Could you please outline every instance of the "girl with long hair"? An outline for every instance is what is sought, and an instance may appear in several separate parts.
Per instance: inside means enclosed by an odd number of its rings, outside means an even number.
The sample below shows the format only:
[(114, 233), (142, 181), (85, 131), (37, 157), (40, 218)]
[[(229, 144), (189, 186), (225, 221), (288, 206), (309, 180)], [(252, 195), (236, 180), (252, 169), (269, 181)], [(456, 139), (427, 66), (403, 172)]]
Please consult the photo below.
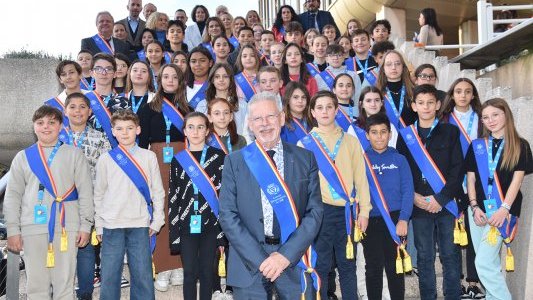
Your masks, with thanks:
[(297, 82), (289, 82), (285, 89), (285, 93), (282, 98), (283, 111), (285, 115), (285, 124), (281, 130), (281, 139), (286, 142), (295, 144), (309, 132), (313, 125), (313, 120), (309, 109), (310, 97), (304, 84)]
[(185, 78), (187, 85), (187, 98), (189, 105), (196, 110), (204, 113), (206, 112), (205, 93), (208, 84), (207, 80), (210, 69), (213, 64), (213, 58), (209, 50), (201, 46), (193, 48), (187, 57), (187, 69), (185, 73)]
[(150, 66), (145, 61), (135, 60), (127, 72), (125, 91), (127, 91), (125, 97), (129, 100), (131, 109), (134, 113), (138, 114), (142, 107), (153, 99), (155, 90), (153, 81), (153, 77), (151, 74)]
[(425, 8), (420, 12), (419, 21), (420, 29), (420, 33), (417, 37), (417, 42), (424, 45), (443, 45), (443, 33), (440, 27), (437, 22), (437, 18), (436, 11), (432, 8)]
[(254, 46), (249, 44), (241, 45), (239, 53), (237, 59), (236, 65), (239, 72), (235, 76), (235, 81), (237, 85), (237, 93), (238, 97), (244, 99), (248, 102), (257, 91), (258, 85), (256, 77), (260, 67), (260, 58), (258, 52)]
[[(304, 57), (304, 53), (301, 47), (294, 43), (288, 43), (285, 48), (282, 57), (282, 63), (281, 74), (284, 86), (288, 84), (291, 81), (297, 81), (302, 83), (306, 85), (308, 91), (311, 97), (318, 91), (318, 86), (316, 80), (310, 74), (307, 68), (306, 63)], [(284, 89), (282, 89), (282, 94), (284, 94)]]

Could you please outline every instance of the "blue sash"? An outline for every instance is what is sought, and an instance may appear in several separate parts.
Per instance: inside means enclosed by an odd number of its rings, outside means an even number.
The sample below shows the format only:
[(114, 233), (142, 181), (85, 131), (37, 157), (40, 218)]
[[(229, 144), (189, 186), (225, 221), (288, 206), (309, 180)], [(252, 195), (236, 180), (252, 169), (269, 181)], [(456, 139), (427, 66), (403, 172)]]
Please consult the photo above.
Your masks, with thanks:
[[(468, 134), (465, 129), (457, 118), (453, 112), (449, 114), (449, 123), (454, 125), (459, 128), (460, 134), (460, 141), (462, 149), (463, 157), (466, 157), (467, 152), (470, 145), (472, 141), (471, 140)], [(472, 112), (473, 115), (476, 112)]]
[(357, 68), (356, 61), (355, 57), (349, 57), (344, 61), (345, 67), (346, 65), (346, 70), (350, 71), (357, 72)]
[(307, 135), (308, 131), (301, 122), (297, 119), (293, 117), (293, 121), (292, 119), (290, 123), (293, 128), (293, 131), (295, 135), (296, 135), (298, 140), (299, 140), (305, 136)]
[(78, 194), (75, 185), (73, 186), (61, 196), (58, 193), (56, 185), (50, 169), (45, 158), (45, 155), (41, 146), (36, 143), (24, 150), (27, 158), (28, 164), (30, 168), (39, 181), (44, 187), (46, 190), (54, 199), (51, 205), (50, 212), (50, 217), (48, 223), (48, 232), (49, 236), (48, 240), (49, 244), (53, 243), (55, 231), (56, 211), (57, 211), (56, 207), (59, 202), (60, 219), (62, 230), (65, 231), (65, 213), (64, 202), (66, 202), (78, 200)]
[(197, 186), (199, 191), (204, 197), (208, 203), (211, 209), (217, 218), (219, 217), (219, 201), (217, 192), (215, 187), (209, 176), (204, 169), (188, 149), (184, 149), (174, 156), (179, 163), (190, 178), (193, 183)]
[(112, 48), (108, 42), (103, 39), (100, 35), (101, 34), (97, 34), (92, 37), (92, 38), (96, 45), (100, 50), (100, 52), (103, 52), (110, 55), (114, 55), (114, 52)]
[(137, 52), (137, 57), (138, 55), (139, 60), (144, 61), (146, 61), (146, 54), (144, 50), (141, 50)]
[(348, 115), (344, 112), (342, 108), (339, 107), (336, 114), (335, 119), (336, 123), (342, 128), (344, 132), (347, 132), (352, 123), (352, 121)]
[(59, 136), (59, 140), (64, 143), (68, 143), (69, 129), (69, 120), (67, 116), (65, 114), (65, 107), (57, 97), (55, 97), (43, 102), (47, 105), (58, 109), (62, 112), (63, 116), (62, 127)]
[[(151, 222), (153, 218), (153, 212), (152, 201), (148, 182), (148, 178), (142, 168), (135, 159), (129, 152), (120, 145), (109, 151), (109, 154), (111, 157), (130, 179), (143, 197), (145, 199), (150, 218)], [(152, 254), (155, 248), (156, 238), (155, 234), (150, 237), (150, 245)]]
[[(296, 229), (299, 226), (300, 220), (294, 201), (289, 189), (282, 178), (273, 162), (272, 162), (264, 149), (256, 142), (254, 142), (240, 150), (247, 165), (261, 189), (272, 206), (281, 229), (281, 240), (284, 244), (290, 236)], [(302, 269), (301, 278), (301, 285), (302, 293), (305, 293), (306, 285), (305, 272), (309, 273), (313, 279), (314, 286), (318, 293), (320, 289), (320, 284), (318, 275), (314, 269), (316, 262), (316, 252), (310, 246), (297, 264)]]
[(255, 78), (253, 82), (250, 82), (250, 81), (246, 75), (242, 72), (235, 75), (235, 80), (237, 85), (240, 87), (244, 94), (246, 102), (249, 102), (254, 95), (256, 94), (256, 90), (255, 89), (254, 84), (256, 84), (256, 80)]
[(211, 133), (206, 139), (206, 144), (212, 147), (222, 150), (226, 155), (229, 154), (227, 147), (224, 144), (218, 135), (218, 134), (215, 133)]
[(83, 76), (80, 81), (80, 89), (85, 90), (92, 91), (94, 88), (92, 82), (90, 84)]
[(310, 74), (310, 75), (314, 77), (320, 73), (320, 71), (318, 67), (313, 63), (307, 63), (306, 65), (307, 69)]
[[(474, 153), (476, 160), (478, 172), (485, 196), (488, 198), (488, 184), (489, 178), (488, 155), (488, 147), (487, 138), (477, 139), (472, 142)], [(501, 227), (498, 228), (505, 243), (508, 244), (515, 238), (517, 228), (516, 226), (518, 218), (510, 214), (504, 221)], [(491, 198), (495, 199), (497, 207), (499, 208), (505, 198), (497, 173), (498, 172), (494, 172), (494, 180), (493, 184), (496, 188), (497, 193), (492, 192)]]
[(396, 108), (392, 106), (390, 102), (389, 103), (388, 98), (386, 95), (385, 98), (383, 102), (385, 107), (386, 114), (388, 117), (392, 125), (396, 127), (397, 131), (399, 131), (404, 128), (406, 127), (406, 125), (401, 116), (401, 114), (399, 117), (395, 114)]
[[(411, 154), (420, 170), (425, 177), (435, 193), (439, 193), (446, 184), (446, 180), (437, 166), (427, 151), (424, 145), (421, 141), (413, 124), (409, 126), (399, 130), (399, 132), (403, 138)], [(445, 208), (457, 219), (459, 216), (459, 212), (456, 200), (452, 199), (446, 204)]]
[(319, 73), (319, 74), (322, 79), (326, 84), (330, 90), (332, 90), (335, 78), (335, 75), (330, 71), (326, 69), (326, 70), (323, 71)]
[(231, 36), (229, 39), (230, 43), (233, 45), (234, 49), (237, 49), (239, 46), (239, 42), (238, 40), (235, 36)]
[(208, 81), (205, 81), (198, 91), (196, 93), (191, 99), (189, 102), (189, 103), (195, 110), (198, 104), (198, 103), (205, 99), (205, 92), (208, 86)]
[(171, 56), (172, 54), (170, 52), (166, 51), (164, 53), (165, 62), (166, 64), (170, 64), (171, 62)]
[(365, 78), (371, 86), (375, 86), (377, 81), (378, 75), (375, 71), (375, 68), (368, 70), (364, 76)]
[(99, 95), (94, 91), (85, 94), (90, 101), (90, 105), (93, 112), (99, 123), (100, 123), (110, 142), (112, 147), (116, 147), (118, 144), (115, 137), (113, 136), (112, 132), (111, 119), (111, 115), (105, 104)]
[(168, 99), (164, 98), (163, 97), (162, 110), (164, 117), (168, 118), (177, 129), (181, 132), (184, 124), (184, 118), (182, 114), (179, 111)]
[(215, 55), (214, 50), (212, 46), (209, 42), (205, 42), (205, 43), (200, 44), (209, 51), (213, 60), (216, 60), (216, 53)]
[(372, 165), (366, 153), (364, 155), (366, 170), (367, 179), (368, 179), (370, 193), (372, 202), (378, 209), (383, 218), (383, 219), (392, 238), (396, 243), (397, 245), (401, 245), (401, 241), (399, 237), (396, 233), (396, 228), (394, 223), (391, 218), (389, 208), (376, 175), (372, 167)]
[(366, 136), (366, 132), (362, 129), (354, 124), (352, 126), (359, 141), (363, 149), (363, 152), (367, 150), (370, 146), (370, 143)]

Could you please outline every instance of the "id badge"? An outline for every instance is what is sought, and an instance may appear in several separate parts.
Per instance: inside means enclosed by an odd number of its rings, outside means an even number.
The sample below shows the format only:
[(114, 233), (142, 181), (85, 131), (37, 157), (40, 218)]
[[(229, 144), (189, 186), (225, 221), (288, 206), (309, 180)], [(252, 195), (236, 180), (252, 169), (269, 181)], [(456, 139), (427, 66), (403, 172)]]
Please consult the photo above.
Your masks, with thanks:
[(201, 233), (201, 215), (193, 215), (191, 216), (190, 225), (190, 233), (193, 234), (197, 234)]
[(37, 204), (37, 205), (34, 206), (34, 223), (39, 225), (48, 223), (47, 222), (47, 208), (46, 206)]
[(164, 147), (163, 150), (163, 162), (166, 163), (171, 163), (172, 159), (174, 155), (173, 154), (173, 148), (171, 147)]
[(331, 187), (331, 186), (330, 184), (329, 188), (331, 195), (333, 199), (334, 200), (336, 201), (341, 199), (340, 195)]
[(492, 215), (496, 212), (498, 208), (495, 199), (486, 199), (488, 200), (484, 200), (484, 205), (486, 213), (487, 218), (491, 218)]

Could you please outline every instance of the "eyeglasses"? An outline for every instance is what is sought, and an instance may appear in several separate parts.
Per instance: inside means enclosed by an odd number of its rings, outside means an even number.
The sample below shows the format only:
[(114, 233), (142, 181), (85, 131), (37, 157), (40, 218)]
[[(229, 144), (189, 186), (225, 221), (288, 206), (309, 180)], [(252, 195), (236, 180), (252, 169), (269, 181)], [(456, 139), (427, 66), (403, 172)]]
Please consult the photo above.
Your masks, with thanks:
[(262, 123), (264, 119), (268, 123), (273, 123), (277, 118), (280, 114), (281, 112), (276, 113), (278, 114), (270, 114), (264, 117), (260, 117), (250, 118), (251, 122), (257, 125)]
[(327, 54), (328, 57), (333, 58), (338, 58), (342, 57), (342, 54)]
[(436, 78), (436, 77), (437, 76), (428, 74), (422, 73), (417, 76), (417, 77), (421, 79), (428, 80), (432, 80)]
[(485, 123), (495, 119), (499, 118), (499, 117), (504, 115), (504, 113), (496, 113), (489, 116), (487, 115), (482, 116), (481, 120)]
[(104, 68), (104, 67), (97, 66), (93, 68), (93, 71), (98, 74), (111, 74), (115, 71), (113, 67), (108, 67)]
[(393, 66), (395, 67), (399, 67), (403, 65), (400, 61), (396, 61), (398, 62), (388, 62), (384, 64), (386, 68), (387, 67), (391, 67)]

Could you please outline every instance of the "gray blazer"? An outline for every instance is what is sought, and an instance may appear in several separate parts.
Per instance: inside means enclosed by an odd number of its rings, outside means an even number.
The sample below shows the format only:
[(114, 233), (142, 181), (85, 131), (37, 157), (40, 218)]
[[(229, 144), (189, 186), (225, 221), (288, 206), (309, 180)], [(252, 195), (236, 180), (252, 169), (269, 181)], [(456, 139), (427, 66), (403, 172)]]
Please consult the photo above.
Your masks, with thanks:
[[(241, 153), (238, 151), (226, 156), (222, 179), (222, 184), (220, 192), (220, 223), (230, 244), (230, 249), (228, 259), (228, 285), (243, 288), (250, 286), (258, 276), (262, 276), (258, 269), (261, 264), (269, 255), (265, 249), (264, 239), (265, 240), (261, 199), (260, 187), (244, 160)], [(309, 151), (287, 143), (283, 143), (284, 163), (284, 175), (285, 181), (294, 199), (298, 214), (300, 218), (300, 225), (291, 235), (287, 241), (279, 248), (278, 252), (291, 261), (289, 268), (300, 268), (296, 265), (318, 233), (322, 220), (323, 210), (317, 164), (313, 154)]]
[(141, 41), (142, 37), (142, 31), (144, 30), (146, 22), (140, 19), (137, 28), (135, 39), (133, 38), (133, 34), (129, 25), (128, 18), (124, 18), (126, 19), (119, 20), (118, 23), (123, 23), (126, 28), (126, 30), (128, 34), (127, 41), (134, 47), (135, 51), (138, 51), (142, 49), (142, 45)]

